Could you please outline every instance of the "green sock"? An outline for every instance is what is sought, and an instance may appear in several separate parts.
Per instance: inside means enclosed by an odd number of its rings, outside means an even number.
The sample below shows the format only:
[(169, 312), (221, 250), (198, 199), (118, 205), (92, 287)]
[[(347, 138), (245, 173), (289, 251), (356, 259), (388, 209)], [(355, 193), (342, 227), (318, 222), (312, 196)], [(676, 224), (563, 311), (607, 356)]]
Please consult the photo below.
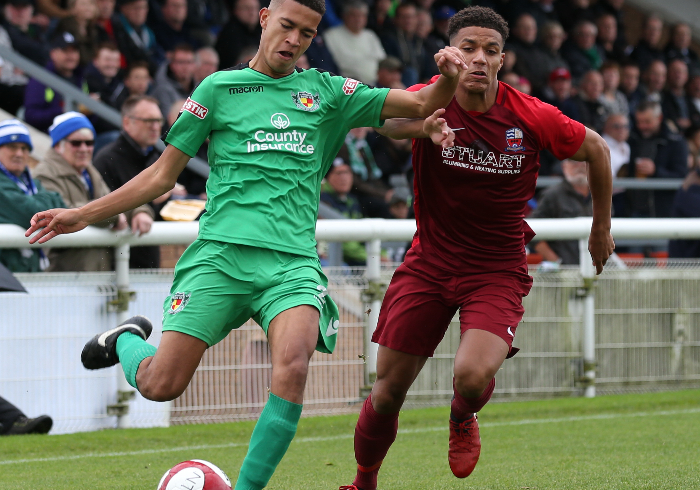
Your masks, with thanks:
[(302, 405), (287, 401), (270, 393), (270, 397), (264, 408), (252, 434), (247, 455), (244, 460), (234, 490), (260, 490), (267, 485), (277, 466), (286, 452), (295, 434), (302, 409)]
[(140, 364), (145, 358), (153, 356), (157, 348), (149, 344), (140, 336), (129, 332), (125, 332), (118, 336), (116, 347), (117, 354), (123, 369), (127, 381), (130, 385), (138, 390), (136, 382), (136, 375)]

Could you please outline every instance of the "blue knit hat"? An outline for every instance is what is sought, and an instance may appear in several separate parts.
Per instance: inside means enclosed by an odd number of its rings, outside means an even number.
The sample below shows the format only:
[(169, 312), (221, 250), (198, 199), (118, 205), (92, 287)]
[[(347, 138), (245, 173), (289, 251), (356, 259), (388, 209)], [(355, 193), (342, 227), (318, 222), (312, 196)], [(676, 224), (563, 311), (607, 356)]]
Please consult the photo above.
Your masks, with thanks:
[(34, 149), (31, 140), (29, 132), (26, 126), (16, 119), (11, 119), (0, 122), (0, 146), (11, 143), (23, 143), (28, 144), (30, 151)]
[(49, 128), (49, 134), (52, 140), (52, 146), (55, 146), (62, 140), (72, 133), (80, 129), (85, 128), (90, 129), (95, 137), (95, 130), (92, 124), (86, 116), (78, 112), (72, 111), (55, 117), (52, 124)]

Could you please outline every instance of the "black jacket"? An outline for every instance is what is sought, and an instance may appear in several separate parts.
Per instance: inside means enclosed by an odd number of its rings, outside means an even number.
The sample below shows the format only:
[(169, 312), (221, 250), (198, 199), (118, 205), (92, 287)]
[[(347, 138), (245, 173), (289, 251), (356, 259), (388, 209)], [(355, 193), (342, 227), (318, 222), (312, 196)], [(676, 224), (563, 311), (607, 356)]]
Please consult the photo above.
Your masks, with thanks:
[(256, 47), (259, 45), (262, 29), (259, 24), (252, 31), (235, 17), (232, 17), (228, 24), (223, 27), (216, 42), (215, 48), (219, 55), (220, 59), (220, 68), (225, 69), (232, 67), (238, 64), (238, 57), (243, 49), (251, 46)]

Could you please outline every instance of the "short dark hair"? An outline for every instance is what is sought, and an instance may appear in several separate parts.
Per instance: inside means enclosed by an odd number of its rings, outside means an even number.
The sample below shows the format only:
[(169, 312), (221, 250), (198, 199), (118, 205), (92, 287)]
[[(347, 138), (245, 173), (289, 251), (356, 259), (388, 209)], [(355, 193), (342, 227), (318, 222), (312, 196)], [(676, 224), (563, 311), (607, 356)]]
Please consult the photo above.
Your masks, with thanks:
[(118, 45), (113, 41), (108, 41), (110, 40), (106, 41), (100, 42), (94, 52), (94, 58), (96, 58), (103, 49), (111, 51), (120, 51)]
[(148, 95), (130, 95), (124, 102), (121, 108), (121, 113), (122, 117), (125, 117), (131, 115), (136, 105), (142, 101), (147, 101), (159, 106), (159, 101), (153, 97)]
[(188, 43), (184, 42), (176, 44), (171, 50), (173, 53), (176, 51), (192, 53), (194, 54), (195, 51), (192, 45)]
[(644, 112), (651, 111), (658, 115), (660, 115), (662, 112), (661, 104), (657, 101), (648, 100), (644, 100), (638, 104), (635, 110), (635, 114)]
[(478, 6), (473, 6), (461, 10), (450, 19), (448, 26), (448, 36), (451, 40), (462, 28), (473, 26), (496, 30), (502, 37), (504, 44), (509, 34), (508, 24), (503, 17), (490, 8)]
[[(326, 10), (325, 5), (325, 0), (292, 0), (313, 10), (322, 15), (325, 15)], [(284, 0), (272, 0), (270, 3), (270, 7), (273, 7), (273, 4), (281, 4)]]
[(150, 66), (148, 62), (144, 60), (139, 60), (133, 62), (127, 66), (124, 72), (124, 78), (128, 78), (131, 74), (133, 70), (137, 69), (142, 68), (146, 69), (149, 73), (150, 76), (153, 76), (150, 72)]

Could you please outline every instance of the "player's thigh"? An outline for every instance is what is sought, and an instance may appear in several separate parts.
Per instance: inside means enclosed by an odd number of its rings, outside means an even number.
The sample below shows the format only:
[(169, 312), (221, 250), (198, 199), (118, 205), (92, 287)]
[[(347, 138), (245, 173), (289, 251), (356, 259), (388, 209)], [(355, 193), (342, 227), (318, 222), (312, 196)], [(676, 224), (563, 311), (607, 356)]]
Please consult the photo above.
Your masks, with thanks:
[(428, 357), (409, 354), (380, 345), (378, 350), (377, 365), (377, 378), (372, 389), (372, 399), (374, 408), (380, 413), (387, 413), (397, 411), (403, 403), (407, 392), (427, 361)]
[(443, 337), (457, 309), (457, 305), (452, 304), (446, 282), (437, 280), (431, 275), (403, 264), (395, 272), (382, 303), (377, 327), (371, 340), (393, 350), (416, 356), (431, 357)]
[(234, 244), (205, 240), (196, 240), (185, 252), (177, 264), (171, 293), (164, 302), (163, 321), (163, 330), (179, 332), (200, 339), (210, 347), (225, 338), (232, 329), (237, 328), (248, 320), (252, 314), (251, 302), (254, 289), (253, 278), (256, 272), (256, 261), (247, 256), (246, 249)]

